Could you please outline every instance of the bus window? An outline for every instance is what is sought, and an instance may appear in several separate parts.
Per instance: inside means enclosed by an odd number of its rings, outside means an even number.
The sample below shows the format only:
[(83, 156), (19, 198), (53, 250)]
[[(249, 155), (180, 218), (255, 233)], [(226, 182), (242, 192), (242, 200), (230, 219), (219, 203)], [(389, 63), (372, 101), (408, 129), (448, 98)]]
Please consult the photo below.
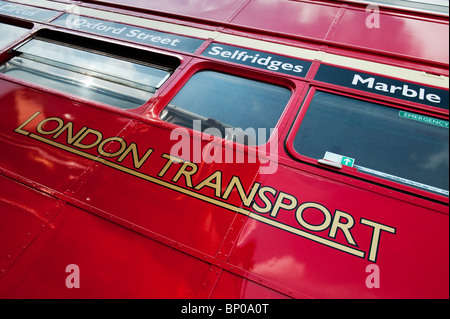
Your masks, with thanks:
[(316, 91), (301, 123), (293, 143), (294, 148), (297, 153), (315, 159), (336, 161), (342, 164), (355, 167), (358, 171), (442, 195), (449, 196), (449, 122), (444, 120), (365, 101), (324, 92)]
[(130, 59), (121, 58), (85, 48), (69, 45), (59, 42), (36, 38), (17, 48), (16, 56), (0, 67), (0, 72), (21, 79), (78, 96), (125, 109), (134, 108), (144, 104), (168, 78), (173, 70), (166, 67), (151, 65)]
[(0, 42), (0, 50), (4, 49), (6, 47), (22, 36), (26, 34), (29, 30), (25, 28), (12, 25), (3, 23), (0, 22), (0, 35), (1, 33)]
[[(291, 96), (291, 91), (287, 88), (276, 85), (209, 70), (196, 73), (184, 86), (163, 111), (160, 116), (162, 120), (196, 130), (228, 139), (240, 143), (252, 146), (264, 144), (270, 139), (270, 129), (274, 129)], [(206, 130), (209, 128), (216, 129), (217, 135)], [(196, 120), (199, 125), (196, 127)]]

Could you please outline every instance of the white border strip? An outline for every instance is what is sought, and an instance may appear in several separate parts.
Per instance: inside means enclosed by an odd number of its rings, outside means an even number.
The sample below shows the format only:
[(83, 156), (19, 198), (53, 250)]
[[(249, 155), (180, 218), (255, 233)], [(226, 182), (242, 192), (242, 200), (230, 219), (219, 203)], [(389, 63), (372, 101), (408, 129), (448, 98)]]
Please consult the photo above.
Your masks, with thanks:
[(360, 70), (380, 74), (384, 76), (389, 76), (423, 84), (449, 89), (449, 77), (433, 75), (423, 72), (404, 68), (362, 60), (326, 53), (322, 61), (322, 62)]

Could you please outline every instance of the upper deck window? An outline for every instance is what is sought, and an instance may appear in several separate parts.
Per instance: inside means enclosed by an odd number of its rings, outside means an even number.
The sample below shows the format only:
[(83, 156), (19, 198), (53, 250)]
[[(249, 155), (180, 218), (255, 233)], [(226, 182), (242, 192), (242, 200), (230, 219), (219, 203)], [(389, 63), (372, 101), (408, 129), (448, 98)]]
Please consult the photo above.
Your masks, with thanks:
[(12, 25), (3, 23), (0, 22), (0, 35), (1, 33), (0, 42), (0, 50), (4, 49), (4, 48), (18, 39), (22, 36), (26, 34), (29, 30), (25, 28)]
[(21, 79), (78, 96), (125, 109), (135, 108), (145, 103), (168, 78), (173, 71), (171, 68), (121, 57), (83, 47), (70, 45), (61, 42), (35, 38), (16, 49), (16, 56), (0, 67), (0, 72)]
[(449, 121), (402, 110), (383, 105), (355, 99), (325, 92), (316, 91), (308, 108), (294, 140), (293, 147), (297, 153), (308, 157), (320, 160), (330, 160), (337, 163), (355, 167), (360, 172), (375, 176), (442, 195), (449, 196)]
[(194, 121), (198, 121), (198, 129), (203, 133), (209, 128), (216, 129), (217, 135), (212, 129), (207, 133), (252, 146), (259, 145), (266, 143), (270, 136), (270, 130), (275, 127), (291, 96), (291, 91), (284, 87), (254, 80), (214, 71), (201, 71), (194, 75), (161, 113), (161, 119), (176, 124), (193, 129), (197, 129)]

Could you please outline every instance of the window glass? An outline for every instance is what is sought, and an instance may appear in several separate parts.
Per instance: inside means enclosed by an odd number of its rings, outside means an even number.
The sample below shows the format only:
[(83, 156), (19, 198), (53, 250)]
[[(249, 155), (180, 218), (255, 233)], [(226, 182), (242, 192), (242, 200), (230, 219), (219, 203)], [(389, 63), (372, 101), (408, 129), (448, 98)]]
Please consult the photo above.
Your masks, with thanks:
[(294, 148), (299, 154), (316, 159), (325, 159), (327, 152), (334, 154), (341, 160), (347, 158), (354, 159), (354, 166), (359, 171), (411, 186), (448, 196), (449, 192), (449, 134), (448, 121), (401, 110), (373, 103), (324, 92), (316, 91), (294, 140)]
[(4, 49), (6, 47), (14, 41), (24, 35), (29, 31), (28, 29), (12, 25), (1, 23), (0, 24), (0, 50)]
[[(267, 83), (231, 75), (212, 71), (202, 71), (195, 74), (161, 113), (161, 119), (182, 126), (203, 131), (209, 128), (217, 129), (221, 133), (214, 134), (224, 138), (252, 146), (266, 143), (270, 136), (270, 130), (275, 127), (281, 115), (291, 96), (291, 91), (283, 87)], [(240, 136), (239, 132), (245, 132), (244, 137)], [(194, 121), (201, 124), (197, 128)]]
[(22, 79), (79, 96), (125, 109), (130, 109), (142, 105), (150, 98), (169, 76), (172, 70), (166, 68), (141, 64), (135, 61), (122, 59), (87, 50), (41, 40), (33, 39), (17, 49), (18, 55), (9, 61), (0, 68), (0, 72)]

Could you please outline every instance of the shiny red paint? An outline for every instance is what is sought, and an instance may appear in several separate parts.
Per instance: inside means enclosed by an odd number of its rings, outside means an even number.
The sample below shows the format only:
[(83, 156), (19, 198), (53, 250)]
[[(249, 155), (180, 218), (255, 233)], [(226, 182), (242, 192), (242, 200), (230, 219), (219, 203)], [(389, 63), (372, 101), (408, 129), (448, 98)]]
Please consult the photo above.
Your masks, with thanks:
[[(302, 103), (314, 85), (311, 80), (320, 62), (316, 60), (306, 80), (205, 59), (199, 53), (181, 55), (182, 66), (149, 102), (133, 111), (125, 111), (13, 79), (3, 74), (0, 79), (0, 298), (262, 298), (449, 298), (449, 247), (448, 198), (412, 191), (392, 183), (381, 183), (373, 178), (355, 176), (350, 169), (338, 173), (297, 157), (291, 145)], [(430, 70), (448, 76), (448, 37), (448, 24), (438, 17), (425, 18), (390, 12), (382, 17), (389, 28), (369, 31), (362, 26), (366, 13), (360, 7), (329, 1), (188, 1), (99, 1), (82, 1), (84, 6), (116, 4), (106, 10), (159, 16), (163, 22), (178, 18), (180, 26), (192, 23), (214, 29), (218, 24), (226, 28), (225, 33), (272, 40), (294, 46), (330, 52), (393, 65)], [(261, 161), (248, 164), (200, 163), (196, 173), (189, 182), (184, 175), (175, 178), (183, 163), (174, 163), (165, 169), (170, 151), (177, 141), (169, 138), (174, 126), (159, 120), (158, 114), (193, 74), (202, 69), (213, 69), (286, 86), (292, 91), (292, 97), (278, 124), (277, 173), (268, 175), (261, 174)], [(44, 136), (36, 127), (50, 117), (73, 123), (74, 132), (86, 127), (101, 133), (103, 138), (116, 137), (138, 145), (139, 156), (152, 149), (147, 161), (138, 169), (131, 155), (119, 162), (117, 157), (100, 156), (97, 147), (82, 150), (71, 145), (66, 134)], [(331, 225), (320, 231), (309, 231), (313, 239), (294, 231), (301, 229), (294, 209), (305, 203), (316, 203), (327, 209), (333, 217), (339, 212), (351, 215), (355, 223), (350, 232), (356, 244), (349, 243), (349, 238), (339, 227), (333, 238)], [(224, 194), (233, 177), (238, 177), (247, 195), (256, 183), (273, 190), (266, 198), (273, 204), (282, 193), (298, 200), (294, 208), (279, 210), (276, 216), (256, 210), (253, 205), (265, 206), (260, 197), (247, 206), (235, 188), (225, 200)], [(223, 150), (235, 146), (235, 152), (248, 153), (248, 148), (228, 142), (203, 139), (196, 132), (188, 131), (187, 138)], [(66, 287), (66, 266), (77, 264), (81, 273), (79, 289)], [(381, 273), (381, 288), (367, 288), (367, 266), (377, 264)], [(313, 208), (305, 211), (304, 219), (312, 226), (324, 223), (324, 216)], [(216, 172), (220, 172), (220, 187), (194, 188)], [(382, 230), (375, 248), (375, 231), (367, 221), (395, 229), (395, 233)], [(343, 251), (344, 245), (364, 255), (359, 256)], [(427, 111), (448, 119), (448, 111)], [(113, 154), (118, 145), (111, 144), (103, 149)], [(50, 131), (57, 125), (50, 120), (44, 130)], [(46, 138), (47, 142), (33, 138), (33, 134)], [(55, 28), (44, 23), (35, 28)], [(375, 260), (368, 259), (375, 250)]]
[(431, 19), (412, 14), (400, 14), (387, 6), (379, 5), (383, 28), (368, 28), (365, 23), (370, 13), (365, 6), (341, 1), (311, 1), (307, 0), (299, 1), (286, 0), (274, 1), (259, 0), (197, 1), (171, 1), (170, 3), (157, 1), (122, 1), (90, 0), (85, 2), (87, 6), (91, 4), (112, 4), (121, 10), (125, 9), (136, 10), (141, 14), (158, 12), (182, 17), (192, 22), (218, 23), (226, 25), (238, 30), (243, 29), (250, 32), (265, 33), (278, 37), (277, 41), (287, 41), (278, 36), (282, 34), (285, 39), (291, 37), (317, 43), (324, 43), (346, 47), (350, 46), (354, 50), (366, 51), (394, 55), (401, 59), (408, 59), (432, 62), (442, 67), (448, 64), (448, 21), (443, 17)]
[[(92, 126), (103, 117), (102, 112), (94, 108), (80, 108), (81, 104), (50, 94), (4, 82), (0, 89), (3, 104), (14, 106), (10, 109), (2, 108), (1, 130), (4, 143), (4, 151), (1, 155), (2, 168), (51, 188), (58, 192), (63, 193), (70, 190), (71, 185), (85, 172), (89, 170), (92, 161), (76, 156), (72, 156), (64, 152), (54, 153), (54, 148), (49, 145), (43, 145), (37, 146), (28, 139), (23, 139), (23, 134), (15, 134), (7, 139), (6, 137), (36, 112), (41, 112), (40, 116), (35, 119), (37, 121), (58, 115), (67, 121), (76, 121), (77, 115), (70, 112), (70, 108), (82, 110), (81, 117), (90, 119), (90, 123), (83, 120), (85, 124), (80, 127), (75, 126), (75, 130), (79, 130), (84, 126)], [(108, 136), (116, 136), (131, 119), (121, 118), (116, 130), (107, 132)], [(49, 123), (48, 131), (55, 128), (56, 123)], [(15, 154), (15, 160), (11, 161), (9, 154)], [(66, 110), (61, 114), (61, 107)]]
[[(193, 259), (187, 255), (148, 239), (127, 229), (111, 223), (70, 205), (64, 205), (33, 243), (33, 249), (28, 249), (7, 273), (3, 276), (0, 291), (3, 298), (159, 298), (193, 298), (200, 287), (203, 277), (207, 272), (209, 267), (207, 263)], [(80, 289), (68, 289), (65, 284), (68, 274), (65, 270), (69, 264), (77, 264), (80, 269)]]
[[(295, 235), (278, 237), (278, 229), (253, 220), (247, 222), (231, 255), (230, 262), (264, 277), (279, 282), (284, 286), (300, 291), (306, 295), (318, 298), (401, 298), (438, 298), (446, 293), (447, 287), (439, 284), (440, 279), (448, 276), (446, 269), (441, 265), (447, 265), (448, 237), (448, 215), (443, 211), (427, 210), (427, 218), (422, 218), (423, 207), (405, 202), (352, 185), (351, 181), (344, 183), (323, 178), (300, 169), (293, 169), (283, 165), (278, 170), (276, 176), (269, 176), (264, 184), (295, 196), (301, 203), (306, 202), (321, 203), (333, 214), (338, 210), (349, 214), (356, 220), (351, 232), (357, 246), (351, 246), (369, 253), (373, 232), (371, 227), (359, 223), (362, 218), (382, 223), (397, 228), (396, 234), (381, 231), (376, 263), (383, 274), (383, 289), (368, 289), (363, 283), (367, 276), (365, 269), (372, 262), (305, 238)], [(281, 210), (276, 219), (286, 225), (296, 225), (295, 211)], [(324, 222), (323, 214), (313, 209), (303, 217), (308, 223), (316, 225)], [(349, 246), (343, 232), (339, 230), (336, 235), (336, 241)], [(425, 278), (421, 275), (429, 272), (431, 267), (437, 279)], [(329, 239), (330, 227), (316, 234)], [(421, 256), (419, 259), (436, 262), (434, 267), (427, 262), (417, 262), (415, 256)], [(398, 258), (398, 256), (409, 256), (409, 258)]]
[(245, 26), (264, 31), (269, 31), (292, 35), (312, 38), (317, 39), (326, 39), (331, 26), (339, 12), (339, 7), (306, 2), (288, 1), (273, 1), (255, 0), (248, 4), (232, 22), (233, 24)]
[[(368, 13), (362, 10), (353, 10), (347, 9), (339, 22), (332, 40), (344, 44), (376, 50), (381, 53), (395, 53), (410, 58), (428, 61), (434, 61), (442, 65), (448, 64), (449, 59), (448, 50), (444, 50), (449, 47), (449, 30), (448, 23), (444, 21), (438, 23), (425, 19), (387, 14), (380, 17), (380, 24), (384, 27), (367, 29), (365, 26)], [(396, 30), (393, 34), (391, 30)], [(361, 26), (360, 28), (354, 27)]]
[(210, 20), (224, 22), (243, 4), (247, 1), (237, 0), (214, 1), (192, 0), (188, 1), (178, 0), (167, 2), (155, 0), (146, 1), (134, 0), (117, 0), (113, 1), (101, 0), (95, 0), (93, 1), (82, 1), (82, 2), (103, 4), (110, 5), (115, 5), (121, 7), (128, 8), (137, 11), (143, 11), (147, 10), (161, 14), (180, 15), (185, 17)]

